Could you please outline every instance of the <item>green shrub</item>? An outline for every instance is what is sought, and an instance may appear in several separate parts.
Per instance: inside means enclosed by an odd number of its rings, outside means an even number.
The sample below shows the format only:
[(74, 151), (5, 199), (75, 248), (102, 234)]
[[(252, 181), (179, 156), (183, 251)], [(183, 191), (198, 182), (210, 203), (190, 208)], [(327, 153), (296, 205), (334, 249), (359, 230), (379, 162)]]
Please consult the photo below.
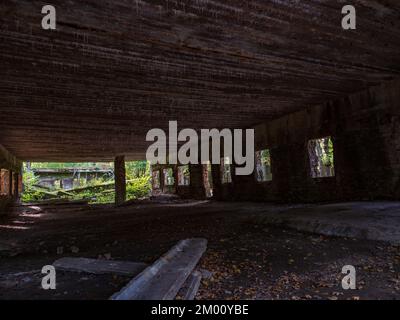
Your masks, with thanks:
[(38, 178), (35, 176), (33, 172), (25, 172), (23, 176), (23, 180), (24, 190), (21, 197), (21, 200), (26, 203), (33, 202), (42, 201), (45, 197), (45, 193), (34, 187), (38, 182)]
[(136, 199), (146, 197), (150, 195), (151, 189), (151, 182), (150, 176), (144, 176), (140, 178), (134, 179), (127, 184), (127, 199), (131, 200), (132, 199)]

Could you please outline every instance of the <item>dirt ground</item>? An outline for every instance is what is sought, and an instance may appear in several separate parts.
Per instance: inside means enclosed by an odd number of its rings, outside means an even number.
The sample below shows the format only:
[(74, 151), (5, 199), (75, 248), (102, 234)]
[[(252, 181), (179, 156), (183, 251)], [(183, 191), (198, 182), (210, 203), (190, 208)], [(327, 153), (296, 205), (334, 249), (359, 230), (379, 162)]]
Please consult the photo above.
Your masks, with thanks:
[[(261, 225), (254, 217), (265, 213), (264, 209), (281, 211), (282, 207), (269, 204), (177, 201), (155, 201), (134, 204), (129, 206), (116, 208), (110, 205), (75, 205), (34, 208), (20, 207), (20, 215), (0, 219), (0, 299), (107, 299), (127, 283), (130, 279), (126, 277), (57, 271), (57, 290), (45, 290), (41, 289), (41, 268), (52, 263), (58, 258), (69, 256), (143, 262), (151, 263), (168, 250), (179, 240), (194, 237), (208, 238), (208, 248), (198, 266), (211, 272), (212, 278), (203, 279), (196, 299), (328, 299), (332, 300), (351, 299), (400, 299), (400, 247), (381, 242), (321, 236), (278, 227)], [(341, 272), (344, 265), (354, 265), (357, 271), (357, 290), (342, 290), (341, 281), (344, 276)]]

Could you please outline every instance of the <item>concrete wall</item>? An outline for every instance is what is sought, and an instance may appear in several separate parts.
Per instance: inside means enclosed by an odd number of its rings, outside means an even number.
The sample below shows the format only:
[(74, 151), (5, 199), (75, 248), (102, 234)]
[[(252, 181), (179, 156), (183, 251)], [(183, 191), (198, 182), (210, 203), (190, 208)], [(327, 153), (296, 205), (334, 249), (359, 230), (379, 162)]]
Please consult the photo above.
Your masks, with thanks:
[[(9, 186), (8, 194), (0, 194), (0, 215), (6, 214), (9, 206), (16, 202), (19, 198), (20, 189), (19, 179), (21, 179), (22, 167), (22, 163), (9, 153), (5, 148), (0, 145), (0, 170), (3, 169), (8, 170), (8, 174), (10, 183), (10, 188)], [(12, 179), (14, 179), (14, 184), (12, 183)]]
[[(293, 202), (313, 202), (339, 200), (400, 199), (400, 81), (394, 81), (342, 99), (306, 109), (256, 127), (256, 150), (270, 149), (271, 155), (273, 178), (272, 182), (257, 183), (254, 176), (234, 176), (231, 184), (221, 185), (219, 166), (213, 166), (214, 194), (216, 199), (225, 200), (249, 200)], [(336, 177), (311, 179), (307, 147), (308, 139), (331, 136), (334, 144)]]
[(186, 186), (186, 193), (188, 198), (195, 199), (205, 199), (206, 197), (206, 193), (204, 181), (204, 176), (206, 168), (206, 165), (202, 165), (198, 164), (200, 165), (191, 165), (189, 166), (190, 170), (190, 186)]
[[(201, 165), (189, 165), (190, 175), (190, 186), (182, 186), (178, 185), (178, 180), (177, 165), (152, 165), (152, 171), (160, 171), (160, 190), (153, 190), (154, 192), (173, 193), (178, 195), (183, 198), (198, 199), (205, 199), (206, 195), (203, 178), (203, 170), (205, 170), (205, 166)], [(164, 185), (163, 168), (172, 168), (174, 173), (175, 183), (173, 186), (168, 186)]]

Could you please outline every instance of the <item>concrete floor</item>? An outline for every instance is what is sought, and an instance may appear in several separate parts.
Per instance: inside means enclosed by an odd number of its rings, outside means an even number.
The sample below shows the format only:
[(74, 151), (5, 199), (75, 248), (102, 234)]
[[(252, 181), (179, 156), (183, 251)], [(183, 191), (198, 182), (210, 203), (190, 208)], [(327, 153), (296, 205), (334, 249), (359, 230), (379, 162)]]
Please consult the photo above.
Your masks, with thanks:
[[(69, 256), (122, 260), (151, 263), (179, 240), (192, 237), (206, 237), (209, 242), (208, 249), (198, 266), (213, 273), (212, 279), (203, 280), (196, 299), (400, 299), (400, 250), (398, 239), (400, 203), (355, 203), (320, 205), (275, 205), (259, 203), (240, 203), (167, 200), (150, 202), (146, 201), (128, 206), (116, 208), (110, 205), (69, 205), (34, 208), (20, 207), (19, 215), (0, 219), (0, 299), (106, 299), (128, 282), (130, 278), (108, 275), (94, 275), (70, 272), (57, 272), (57, 290), (47, 292), (40, 287), (42, 266), (53, 263), (57, 258)], [(341, 288), (342, 267), (349, 264), (354, 265), (357, 271), (357, 290), (346, 291)], [(299, 230), (318, 232), (326, 235), (320, 235)], [(336, 233), (346, 237), (333, 237)]]
[(257, 218), (262, 222), (269, 224), (280, 225), (296, 229), (297, 230), (311, 232), (320, 234), (355, 238), (359, 239), (380, 240), (400, 245), (400, 202), (350, 202), (348, 203), (339, 203), (319, 205), (312, 205), (296, 206), (292, 208), (283, 208), (275, 207), (261, 211)]

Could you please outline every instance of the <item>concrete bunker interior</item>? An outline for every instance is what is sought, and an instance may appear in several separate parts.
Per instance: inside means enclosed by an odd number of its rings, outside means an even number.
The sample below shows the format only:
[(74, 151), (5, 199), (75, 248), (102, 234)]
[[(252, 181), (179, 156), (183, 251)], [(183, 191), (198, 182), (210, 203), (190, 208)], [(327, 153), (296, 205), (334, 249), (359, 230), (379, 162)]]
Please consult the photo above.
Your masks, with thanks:
[[(196, 267), (204, 272), (196, 299), (400, 299), (400, 4), (395, 1), (356, 1), (358, 22), (356, 30), (343, 30), (340, 23), (342, 3), (314, 1), (140, 1), (133, 4), (128, 1), (101, 2), (93, 0), (51, 1), (57, 10), (57, 30), (42, 30), (42, 1), (5, 1), (1, 2), (0, 49), (0, 219), (0, 299), (24, 299), (33, 294), (40, 299), (106, 299), (125, 285), (132, 277), (59, 272), (57, 290), (40, 290), (41, 268), (64, 256), (89, 258), (110, 261), (136, 261), (150, 265), (182, 239), (207, 238), (207, 249)], [(255, 129), (254, 173), (246, 176), (235, 175), (235, 160), (222, 155), (219, 164), (150, 164), (146, 172), (151, 185), (147, 196), (129, 199), (129, 181), (126, 164), (132, 161), (146, 161), (147, 132), (156, 127), (168, 132), (168, 121), (177, 121), (180, 128), (205, 129)], [(22, 202), (24, 165), (28, 163), (110, 163), (103, 173), (112, 172), (112, 200), (94, 204), (85, 201), (51, 201), (27, 204)], [(343, 290), (337, 278), (344, 265), (355, 265), (360, 279), (356, 290)], [(70, 179), (61, 179), (63, 188), (69, 189)]]

